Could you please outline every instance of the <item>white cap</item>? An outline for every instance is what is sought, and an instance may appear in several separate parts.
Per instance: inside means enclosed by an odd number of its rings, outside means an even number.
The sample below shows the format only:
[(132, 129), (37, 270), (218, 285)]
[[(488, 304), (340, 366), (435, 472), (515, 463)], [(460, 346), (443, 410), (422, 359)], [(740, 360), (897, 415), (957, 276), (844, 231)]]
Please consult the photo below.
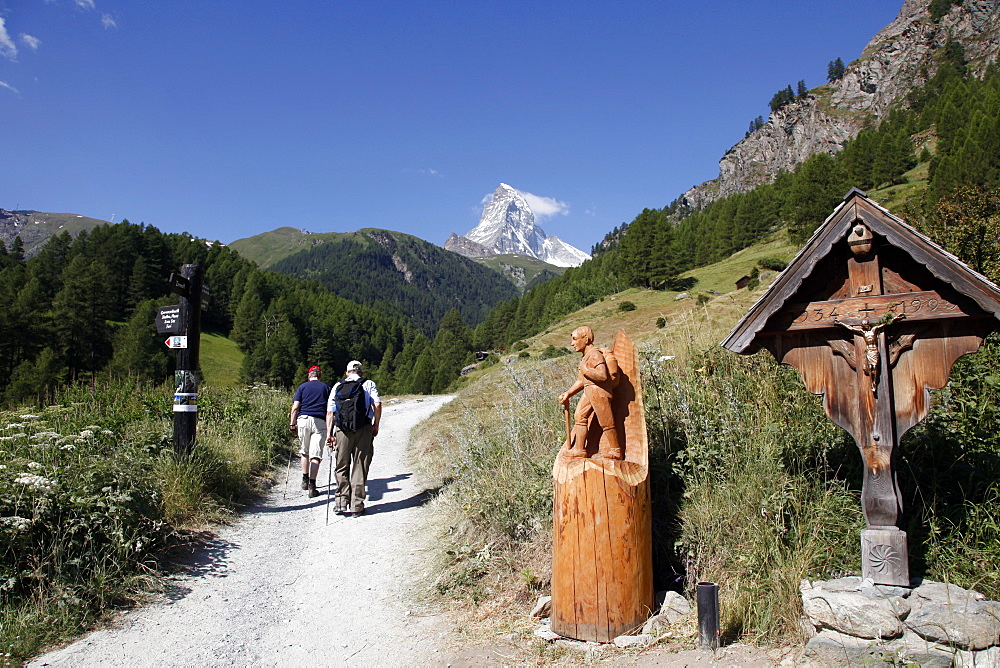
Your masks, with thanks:
[(353, 360), (348, 363), (347, 368), (347, 372), (354, 370), (362, 370), (362, 362), (355, 360)]

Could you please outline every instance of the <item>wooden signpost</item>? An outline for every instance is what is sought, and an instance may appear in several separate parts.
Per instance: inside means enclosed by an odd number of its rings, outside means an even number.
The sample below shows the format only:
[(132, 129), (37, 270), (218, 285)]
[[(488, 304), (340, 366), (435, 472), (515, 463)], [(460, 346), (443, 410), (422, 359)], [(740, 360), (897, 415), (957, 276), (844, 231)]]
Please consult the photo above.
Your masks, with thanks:
[(989, 333), (1000, 327), (1000, 289), (854, 188), (817, 231), (782, 274), (722, 343), (728, 350), (749, 355), (765, 347), (780, 362), (796, 367), (809, 391), (823, 396), (826, 415), (854, 437), (866, 465), (861, 499), (867, 526), (862, 532), (862, 577), (875, 583), (910, 586), (906, 534), (897, 527), (903, 504), (896, 481), (897, 444), (903, 435), (927, 415), (931, 390), (943, 387), (957, 358), (976, 351)]
[(156, 321), (158, 333), (177, 334), (167, 338), (164, 345), (177, 351), (174, 384), (174, 422), (173, 445), (177, 453), (190, 453), (195, 444), (198, 418), (198, 376), (200, 345), (200, 313), (208, 304), (208, 288), (203, 283), (203, 269), (198, 265), (184, 264), (180, 274), (171, 274), (169, 281), (173, 292), (179, 296), (179, 305), (160, 308)]
[[(653, 600), (650, 491), (648, 469), (648, 447), (637, 353), (631, 340), (620, 330), (611, 349), (619, 367), (620, 377), (610, 399), (615, 434), (611, 434), (601, 425), (605, 418), (597, 415), (598, 407), (588, 419), (585, 443), (574, 443), (572, 435), (554, 462), (554, 518), (551, 629), (561, 635), (575, 639), (609, 642), (617, 636), (633, 632), (650, 616)], [(591, 400), (585, 395), (580, 402)]]

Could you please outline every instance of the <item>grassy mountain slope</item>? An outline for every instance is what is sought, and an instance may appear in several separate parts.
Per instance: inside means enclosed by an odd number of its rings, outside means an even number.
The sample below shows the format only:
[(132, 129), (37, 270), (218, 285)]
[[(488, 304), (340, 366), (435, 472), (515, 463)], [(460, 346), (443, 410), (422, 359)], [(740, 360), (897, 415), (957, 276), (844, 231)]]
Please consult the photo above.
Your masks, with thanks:
[(566, 268), (552, 265), (538, 259), (522, 255), (505, 254), (471, 259), (500, 273), (510, 280), (522, 292), (526, 291), (535, 285), (551, 279), (564, 273)]
[(239, 373), (244, 356), (237, 343), (217, 332), (202, 332), (200, 343), (200, 361), (205, 383), (217, 387), (235, 387), (239, 381)]
[[(799, 249), (788, 241), (785, 232), (779, 232), (766, 241), (743, 250), (723, 261), (687, 272), (681, 277), (695, 279), (694, 287), (687, 291), (687, 297), (681, 297), (682, 292), (632, 288), (594, 303), (567, 316), (543, 332), (527, 340), (529, 354), (534, 356), (550, 346), (569, 348), (571, 331), (580, 325), (590, 325), (599, 345), (609, 345), (617, 331), (622, 328), (637, 342), (664, 334), (664, 330), (657, 327), (657, 319), (661, 317), (666, 321), (667, 333), (674, 319), (687, 316), (696, 305), (698, 296), (705, 295), (714, 309), (718, 304), (749, 305), (777, 273), (761, 271), (761, 286), (757, 291), (737, 290), (734, 285), (738, 279), (749, 274), (761, 258), (777, 258), (789, 262)], [(636, 306), (635, 310), (619, 310), (623, 302), (632, 302)], [(742, 313), (732, 319), (733, 326)]]
[(351, 236), (352, 233), (312, 233), (286, 226), (267, 232), (234, 241), (228, 245), (243, 257), (255, 263), (262, 268), (269, 268), (281, 260), (301, 251), (309, 249), (317, 245)]

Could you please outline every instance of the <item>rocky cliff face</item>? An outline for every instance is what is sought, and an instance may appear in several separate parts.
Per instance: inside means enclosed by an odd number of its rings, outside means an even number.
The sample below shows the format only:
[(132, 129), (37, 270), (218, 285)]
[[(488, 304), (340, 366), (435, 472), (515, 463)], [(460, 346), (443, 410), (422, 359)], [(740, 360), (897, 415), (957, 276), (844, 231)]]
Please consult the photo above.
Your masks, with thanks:
[(470, 258), (491, 256), (497, 254), (490, 249), (463, 236), (452, 233), (446, 241), (443, 247), (448, 250)]
[(949, 37), (962, 42), (971, 72), (981, 75), (1000, 51), (1000, 0), (965, 0), (959, 5), (952, 5), (948, 13), (935, 21), (927, 11), (932, 0), (905, 0), (898, 17), (874, 36), (857, 60), (849, 64), (844, 78), (815, 89), (804, 99), (772, 113), (764, 127), (729, 149), (721, 160), (719, 177), (694, 187), (682, 195), (682, 202), (694, 207), (701, 207), (717, 199), (771, 182), (780, 170), (791, 171), (801, 162), (817, 152), (836, 153), (872, 119), (882, 119), (891, 111), (904, 105), (906, 93), (925, 83), (937, 70), (936, 51), (945, 45)]

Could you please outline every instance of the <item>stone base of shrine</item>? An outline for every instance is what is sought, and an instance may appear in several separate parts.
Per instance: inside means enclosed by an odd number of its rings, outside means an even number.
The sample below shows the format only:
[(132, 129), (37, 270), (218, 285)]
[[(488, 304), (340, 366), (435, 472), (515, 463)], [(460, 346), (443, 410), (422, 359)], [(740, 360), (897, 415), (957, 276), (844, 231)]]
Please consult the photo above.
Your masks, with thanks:
[(910, 580), (908, 566), (907, 533), (895, 527), (880, 527), (872, 526), (861, 531), (862, 578), (876, 584), (901, 586), (910, 587)]

